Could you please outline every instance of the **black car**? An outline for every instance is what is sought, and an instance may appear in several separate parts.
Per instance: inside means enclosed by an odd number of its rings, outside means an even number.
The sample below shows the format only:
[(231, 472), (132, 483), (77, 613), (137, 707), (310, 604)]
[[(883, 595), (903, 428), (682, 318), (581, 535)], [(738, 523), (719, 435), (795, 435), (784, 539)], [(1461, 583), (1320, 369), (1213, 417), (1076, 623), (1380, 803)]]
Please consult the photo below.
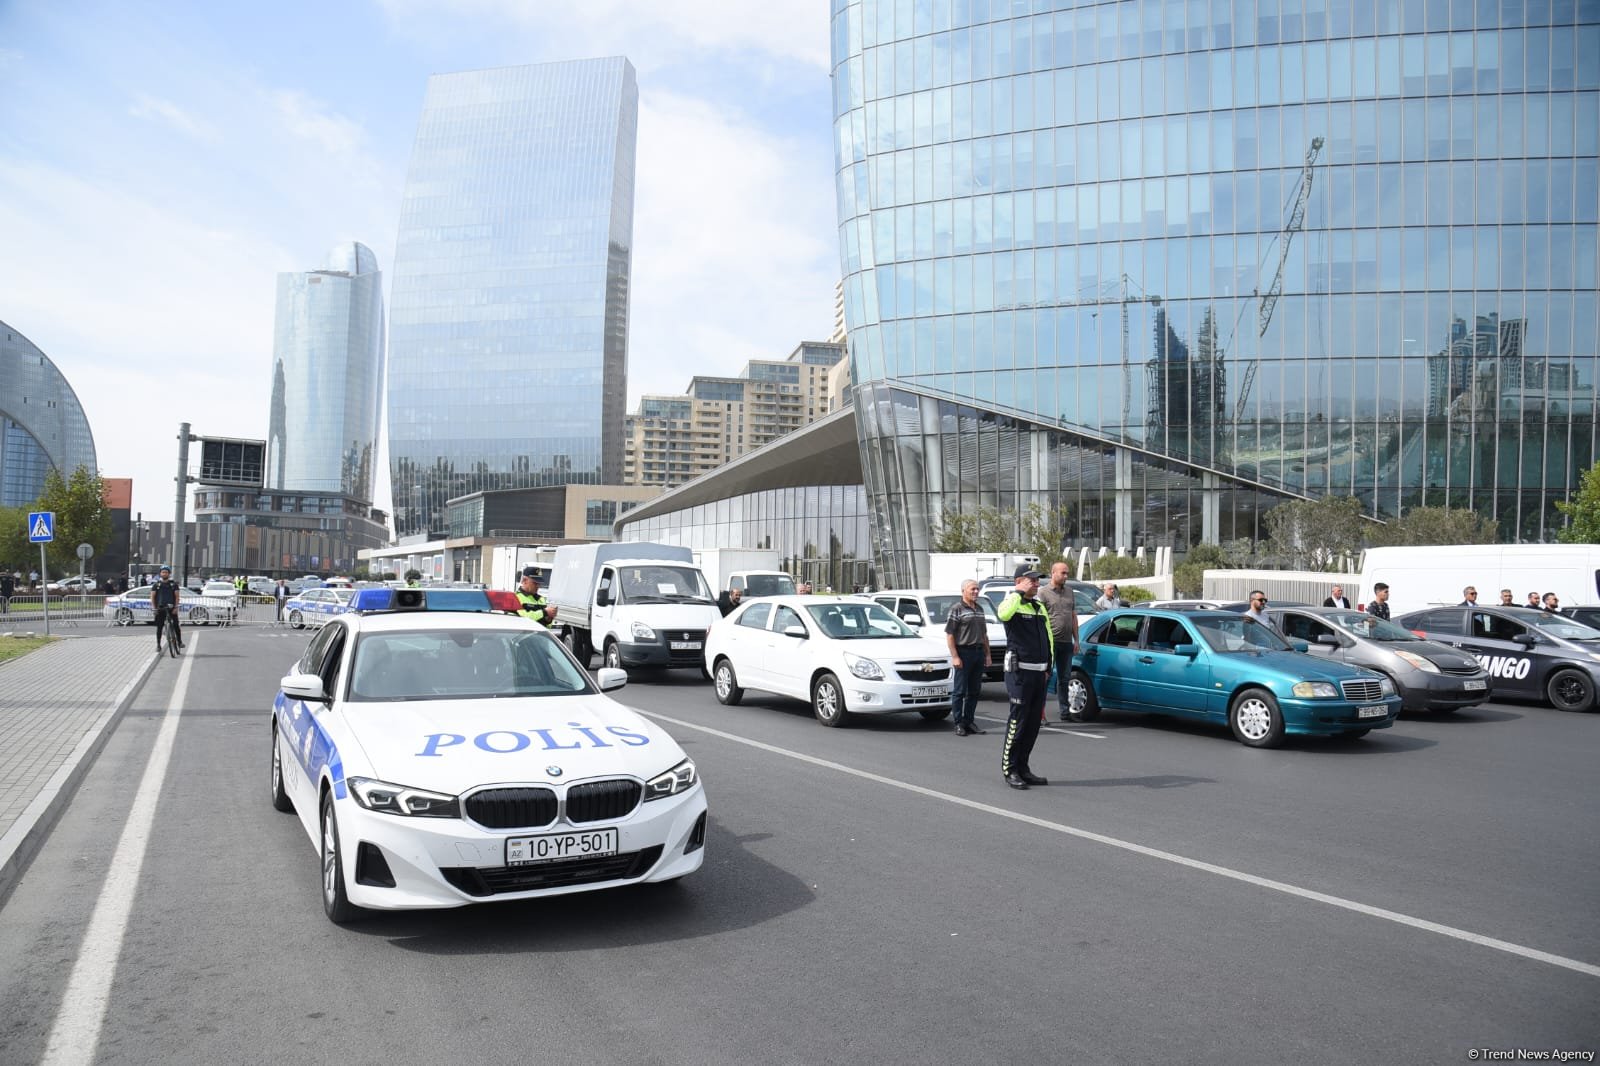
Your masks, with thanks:
[(1561, 710), (1595, 711), (1596, 693), (1600, 688), (1600, 631), (1561, 614), (1519, 607), (1472, 607), (1448, 606), (1411, 612), (1394, 620), (1421, 637), (1467, 651), (1478, 659), (1490, 676), (1493, 697), (1546, 701)]
[(1562, 608), (1560, 613), (1592, 628), (1600, 629), (1600, 606), (1588, 605)]

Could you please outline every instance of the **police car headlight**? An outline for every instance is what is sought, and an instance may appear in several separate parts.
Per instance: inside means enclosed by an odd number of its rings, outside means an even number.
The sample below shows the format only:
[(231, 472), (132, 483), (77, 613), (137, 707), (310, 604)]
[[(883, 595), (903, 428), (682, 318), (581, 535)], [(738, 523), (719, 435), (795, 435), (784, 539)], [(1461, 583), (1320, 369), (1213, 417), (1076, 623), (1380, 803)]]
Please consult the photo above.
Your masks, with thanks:
[(639, 621), (633, 621), (630, 626), (630, 632), (635, 641), (646, 642), (654, 642), (657, 638), (656, 632), (648, 625)]
[(1304, 681), (1293, 685), (1292, 694), (1298, 698), (1336, 698), (1340, 695), (1337, 688), (1333, 683), (1317, 681)]
[(883, 680), (885, 676), (881, 667), (874, 660), (847, 652), (843, 655), (845, 663), (850, 672), (858, 678), (869, 680)]
[(688, 790), (695, 783), (697, 774), (695, 766), (691, 759), (686, 759), (674, 768), (648, 781), (645, 786), (644, 802), (669, 797)]
[(1396, 650), (1395, 654), (1412, 667), (1425, 672), (1438, 673), (1439, 669), (1434, 663), (1422, 656), (1408, 651)]
[(446, 818), (459, 818), (459, 805), (457, 797), (361, 777), (349, 777), (346, 782), (352, 796), (358, 804), (369, 810), (404, 816)]

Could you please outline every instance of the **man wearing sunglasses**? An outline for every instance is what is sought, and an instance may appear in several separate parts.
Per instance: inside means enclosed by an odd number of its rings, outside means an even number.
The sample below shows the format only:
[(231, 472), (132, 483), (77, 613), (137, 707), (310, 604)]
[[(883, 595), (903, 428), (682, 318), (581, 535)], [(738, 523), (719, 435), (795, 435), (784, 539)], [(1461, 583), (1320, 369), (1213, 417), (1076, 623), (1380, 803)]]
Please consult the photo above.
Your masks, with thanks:
[(1259, 590), (1252, 590), (1249, 595), (1249, 608), (1243, 613), (1248, 617), (1252, 618), (1266, 625), (1267, 620), (1264, 612), (1268, 604), (1268, 599), (1265, 593)]

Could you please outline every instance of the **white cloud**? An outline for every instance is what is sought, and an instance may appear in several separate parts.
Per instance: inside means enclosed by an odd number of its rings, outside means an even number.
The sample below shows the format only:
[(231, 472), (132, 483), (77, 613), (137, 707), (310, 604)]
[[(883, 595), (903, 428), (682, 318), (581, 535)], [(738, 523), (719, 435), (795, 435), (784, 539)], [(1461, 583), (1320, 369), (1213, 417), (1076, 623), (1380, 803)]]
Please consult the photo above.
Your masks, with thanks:
[(630, 401), (642, 393), (682, 393), (693, 373), (737, 373), (749, 358), (782, 358), (801, 340), (825, 339), (831, 329), (833, 288), (838, 273), (828, 145), (777, 135), (723, 108), (689, 97), (658, 93), (641, 100), (630, 341)]
[(170, 101), (142, 94), (140, 94), (129, 108), (129, 114), (137, 118), (161, 122), (190, 137), (204, 141), (216, 140), (216, 130), (208, 123), (192, 115)]
[(304, 92), (296, 90), (280, 90), (269, 94), (283, 127), (293, 136), (311, 142), (332, 155), (347, 158), (361, 154), (364, 144), (364, 133), (358, 124), (330, 111), (325, 104)]

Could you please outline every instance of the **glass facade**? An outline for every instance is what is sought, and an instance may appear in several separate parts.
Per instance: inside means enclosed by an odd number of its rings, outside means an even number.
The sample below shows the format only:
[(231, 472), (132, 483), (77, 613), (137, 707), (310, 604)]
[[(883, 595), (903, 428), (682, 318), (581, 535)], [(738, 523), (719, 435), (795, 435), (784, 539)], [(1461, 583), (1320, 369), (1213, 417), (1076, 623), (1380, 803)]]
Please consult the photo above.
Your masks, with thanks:
[(371, 503), (378, 437), (384, 356), (382, 276), (372, 251), (352, 241), (334, 248), (324, 270), (278, 274), (273, 368), (265, 488), (295, 492), (338, 493)]
[(403, 197), (391, 299), (389, 390), (389, 441), (395, 525), (400, 537), (445, 530), (445, 500), (479, 491), (570, 483), (617, 483), (621, 478), (638, 91), (632, 65), (618, 57), (439, 75), (430, 77)]
[(52, 467), (67, 478), (81, 466), (91, 474), (99, 473), (92, 434), (77, 395), (51, 360), (29, 340), (6, 323), (0, 321), (0, 507), (24, 507), (34, 503), (44, 488), (45, 475)]
[[(1596, 361), (1600, 361), (1600, 0), (1120, 0), (833, 0), (834, 102), (840, 247), (865, 478), (889, 580), (917, 581), (931, 530), (949, 507), (1083, 504), (1067, 543), (1132, 547), (1262, 535), (1255, 515), (1281, 499), (1354, 494), (1377, 519), (1419, 504), (1470, 507), (1497, 519), (1506, 540), (1548, 540), (1562, 524), (1555, 507), (1595, 458)], [(963, 410), (981, 432), (966, 441)], [(993, 461), (981, 429), (993, 425)]]

